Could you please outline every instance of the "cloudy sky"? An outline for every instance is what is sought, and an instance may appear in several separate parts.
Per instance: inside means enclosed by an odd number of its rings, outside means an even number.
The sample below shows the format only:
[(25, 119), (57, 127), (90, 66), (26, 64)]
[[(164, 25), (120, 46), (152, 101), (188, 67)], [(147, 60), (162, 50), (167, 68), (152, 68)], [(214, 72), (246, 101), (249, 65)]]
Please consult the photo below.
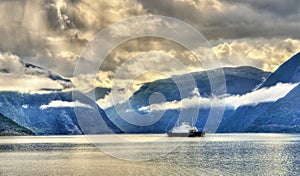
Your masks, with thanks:
[[(296, 0), (212, 0), (122, 0), (19, 0), (0, 0), (0, 72), (1, 86), (6, 86), (7, 74), (13, 75), (9, 81), (13, 82), (13, 77), (18, 77), (22, 68), (22, 60), (51, 70), (71, 79), (80, 86), (86, 92), (94, 86), (107, 87), (112, 87), (114, 76), (123, 63), (128, 64), (122, 76), (133, 75), (137, 72), (160, 65), (160, 70), (166, 70), (166, 73), (154, 72), (142, 74), (134, 80), (138, 86), (143, 82), (165, 77), (179, 70), (173, 65), (159, 63), (164, 59), (175, 58), (181, 61), (191, 72), (202, 68), (195, 67), (195, 57), (181, 45), (169, 40), (152, 37), (134, 39), (123, 43), (115, 48), (106, 58), (105, 62), (101, 65), (99, 74), (95, 75), (86, 74), (78, 78), (73, 78), (74, 69), (86, 45), (93, 39), (96, 34), (108, 26), (135, 16), (148, 15), (163, 15), (184, 21), (201, 32), (211, 45), (214, 52), (222, 66), (228, 66), (251, 65), (267, 71), (274, 71), (281, 64), (295, 54), (300, 51), (300, 3)], [(131, 58), (149, 58), (147, 63), (134, 61), (128, 62)], [(38, 80), (35, 74), (37, 88), (48, 80)], [(20, 79), (16, 79), (15, 88), (19, 85)], [(23, 80), (32, 78), (25, 75)], [(124, 33), (123, 29), (118, 29), (120, 33)], [(61, 86), (53, 83), (52, 87)], [(11, 88), (7, 85), (6, 90)]]

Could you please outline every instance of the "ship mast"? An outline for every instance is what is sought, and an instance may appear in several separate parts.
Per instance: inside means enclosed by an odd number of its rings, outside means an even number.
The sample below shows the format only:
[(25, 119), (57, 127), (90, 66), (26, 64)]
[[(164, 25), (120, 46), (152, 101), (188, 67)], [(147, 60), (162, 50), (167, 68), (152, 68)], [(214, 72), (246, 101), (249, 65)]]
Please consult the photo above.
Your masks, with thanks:
[(193, 127), (194, 125), (193, 116), (192, 118), (192, 122), (191, 126)]

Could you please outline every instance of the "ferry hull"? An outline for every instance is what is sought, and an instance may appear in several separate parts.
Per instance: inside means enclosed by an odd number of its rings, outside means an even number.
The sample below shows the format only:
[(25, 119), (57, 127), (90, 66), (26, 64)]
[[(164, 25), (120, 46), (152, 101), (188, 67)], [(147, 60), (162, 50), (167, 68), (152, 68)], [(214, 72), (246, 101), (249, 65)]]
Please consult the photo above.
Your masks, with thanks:
[(203, 137), (205, 134), (205, 132), (200, 131), (198, 132), (181, 133), (177, 133), (169, 132), (166, 134), (170, 137)]

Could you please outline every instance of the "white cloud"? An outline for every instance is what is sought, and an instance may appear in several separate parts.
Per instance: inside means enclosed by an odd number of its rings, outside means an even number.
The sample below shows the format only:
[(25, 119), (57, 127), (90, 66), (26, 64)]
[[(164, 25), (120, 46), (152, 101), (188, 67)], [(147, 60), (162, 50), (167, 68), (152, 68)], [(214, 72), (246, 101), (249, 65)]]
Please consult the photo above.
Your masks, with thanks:
[(240, 106), (251, 105), (256, 105), (259, 103), (270, 102), (274, 102), (281, 98), (283, 98), (289, 92), (298, 85), (298, 83), (294, 84), (283, 83), (279, 83), (274, 86), (269, 88), (265, 88), (259, 89), (241, 96), (240, 95), (236, 95), (230, 96), (225, 98), (225, 104), (232, 107), (236, 108)]
[[(132, 93), (140, 88), (141, 85), (146, 82), (150, 82), (154, 81), (158, 79), (163, 79), (171, 77), (172, 75), (176, 75), (185, 74), (196, 70), (194, 70), (189, 67), (193, 66), (199, 68), (200, 63), (186, 61), (191, 59), (187, 57), (192, 53), (181, 53), (182, 55), (180, 59), (175, 56), (180, 53), (173, 50), (166, 51), (162, 50), (142, 51), (132, 51), (128, 52), (121, 49), (116, 52), (111, 59), (105, 61), (105, 62), (101, 67), (105, 66), (110, 67), (108, 70), (104, 68), (95, 75), (91, 74), (81, 74), (73, 78), (72, 79), (74, 85), (84, 92), (91, 90), (96, 87), (115, 88), (129, 88)], [(112, 65), (114, 66), (108, 66), (105, 64)], [(132, 87), (125, 87), (129, 85)], [(89, 71), (88, 69), (85, 70)]]
[(95, 88), (95, 87), (110, 88), (112, 87), (112, 84), (114, 73), (110, 71), (101, 71), (96, 74), (81, 74), (75, 77), (71, 78), (72, 81), (76, 88), (82, 92), (87, 92)]
[(112, 94), (110, 93), (106, 95), (105, 96), (105, 97), (96, 101), (96, 102), (99, 106), (100, 107), (104, 109), (110, 108), (110, 107), (114, 106), (114, 104), (112, 100)]
[(299, 52), (300, 52), (300, 40), (290, 39), (281, 40), (281, 39), (251, 39), (245, 40), (229, 42), (222, 43), (217, 45), (213, 47), (213, 49), (217, 56), (224, 65), (232, 66), (245, 65), (249, 65), (257, 67), (267, 71), (275, 71), (280, 65), (286, 61), (291, 57)]
[(120, 89), (122, 90), (115, 89), (106, 94), (104, 98), (95, 101), (101, 108), (105, 109), (109, 108), (113, 106), (119, 105), (125, 102), (133, 95), (134, 92), (135, 91), (130, 89), (126, 90)]
[[(110, 83), (110, 87), (112, 87), (112, 91), (107, 95), (103, 99), (97, 100), (99, 106), (105, 109), (109, 107), (113, 106), (117, 104), (121, 104), (127, 100), (146, 82), (150, 82), (154, 81), (158, 79), (164, 79), (169, 78), (173, 75), (179, 75), (185, 73), (190, 73), (191, 70), (179, 60), (175, 58), (172, 52), (158, 51), (152, 51), (148, 52), (141, 52), (137, 55), (125, 62), (124, 61), (117, 71)], [(82, 81), (74, 83), (78, 87), (84, 87), (88, 85)], [(101, 79), (98, 80), (100, 83)], [(100, 77), (102, 75), (99, 73)], [(82, 86), (79, 84), (83, 84)]]
[(5, 72), (9, 72), (7, 73), (14, 72), (22, 72), (24, 71), (24, 67), (22, 63), (20, 61), (19, 57), (8, 52), (4, 52), (4, 53), (0, 51), (0, 71)]
[(67, 60), (71, 62), (76, 62), (78, 59), (80, 57), (72, 52), (68, 51), (61, 51), (58, 55), (57, 53), (57, 58), (64, 59), (62, 60)]
[(37, 67), (26, 67), (24, 63), (21, 62), (19, 57), (8, 52), (4, 53), (0, 52), (0, 91), (9, 91), (28, 92), (32, 92), (39, 91), (42, 89), (50, 89), (61, 90), (70, 88), (72, 85), (70, 82), (61, 80), (54, 80), (48, 77), (51, 75), (59, 76), (51, 72)]
[(202, 108), (208, 108), (212, 106), (216, 107), (217, 106), (224, 106), (228, 108), (232, 108), (235, 109), (241, 106), (250, 105), (256, 105), (259, 103), (274, 102), (283, 97), (294, 88), (299, 84), (295, 84), (279, 83), (272, 87), (259, 89), (249, 93), (242, 95), (228, 95), (225, 97), (218, 97), (208, 98), (199, 96), (194, 94), (194, 96), (177, 101), (166, 102), (159, 104), (153, 104), (149, 106), (142, 107), (138, 110), (146, 112), (157, 111), (177, 109), (187, 109), (192, 108), (198, 106)]
[(54, 81), (50, 79), (32, 75), (16, 75), (6, 74), (0, 73), (0, 91), (14, 91), (23, 92), (38, 91), (42, 89), (58, 89), (60, 90), (65, 88), (57, 81)]
[(90, 105), (82, 103), (77, 100), (74, 102), (65, 101), (57, 100), (53, 100), (55, 101), (51, 101), (49, 104), (45, 105), (41, 105), (40, 108), (42, 110), (49, 108), (59, 108), (68, 107), (70, 108), (79, 107), (92, 109), (94, 108), (90, 106)]

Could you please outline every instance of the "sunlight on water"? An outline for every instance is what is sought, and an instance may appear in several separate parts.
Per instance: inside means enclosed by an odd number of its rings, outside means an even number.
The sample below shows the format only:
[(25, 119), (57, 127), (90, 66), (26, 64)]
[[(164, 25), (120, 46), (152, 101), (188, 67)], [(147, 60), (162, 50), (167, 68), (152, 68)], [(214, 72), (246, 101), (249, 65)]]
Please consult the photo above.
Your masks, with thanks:
[[(37, 143), (81, 143), (79, 144), (93, 143), (90, 141), (97, 141), (97, 143), (110, 143), (133, 142), (153, 142), (157, 141), (164, 142), (185, 142), (189, 141), (202, 142), (210, 142), (217, 141), (221, 142), (230, 141), (268, 141), (272, 142), (281, 141), (299, 141), (299, 135), (295, 134), (266, 134), (247, 133), (243, 134), (230, 134), (232, 135), (224, 134), (206, 134), (204, 138), (190, 138), (174, 137), (170, 138), (165, 134), (126, 134), (104, 135), (90, 135), (84, 136), (85, 135), (68, 136), (18, 136), (0, 137), (0, 144), (14, 144)], [(114, 140), (116, 139), (123, 139), (121, 140)]]
[[(209, 134), (202, 138), (187, 138), (183, 141), (179, 138), (168, 138), (164, 135), (125, 135), (121, 137), (135, 142), (109, 143), (112, 141), (106, 141), (101, 143), (102, 147), (124, 154), (131, 155), (140, 155), (136, 157), (150, 157), (142, 155), (153, 155), (162, 153), (161, 147), (170, 147), (177, 145), (176, 149), (167, 154), (151, 160), (138, 162), (122, 160), (103, 153), (100, 149), (89, 143), (89, 139), (84, 136), (55, 136), (33, 137), (0, 137), (0, 175), (99, 175), (103, 176), (108, 175), (298, 175), (300, 172), (299, 160), (300, 152), (300, 135), (278, 134)], [(152, 142), (162, 138), (166, 141)], [(104, 135), (104, 139), (108, 139), (108, 135)]]
[(78, 143), (82, 144), (86, 143), (90, 143), (87, 137), (85, 136), (79, 135), (77, 136), (14, 136), (4, 137), (0, 137), (0, 144), (19, 144), (46, 143)]

